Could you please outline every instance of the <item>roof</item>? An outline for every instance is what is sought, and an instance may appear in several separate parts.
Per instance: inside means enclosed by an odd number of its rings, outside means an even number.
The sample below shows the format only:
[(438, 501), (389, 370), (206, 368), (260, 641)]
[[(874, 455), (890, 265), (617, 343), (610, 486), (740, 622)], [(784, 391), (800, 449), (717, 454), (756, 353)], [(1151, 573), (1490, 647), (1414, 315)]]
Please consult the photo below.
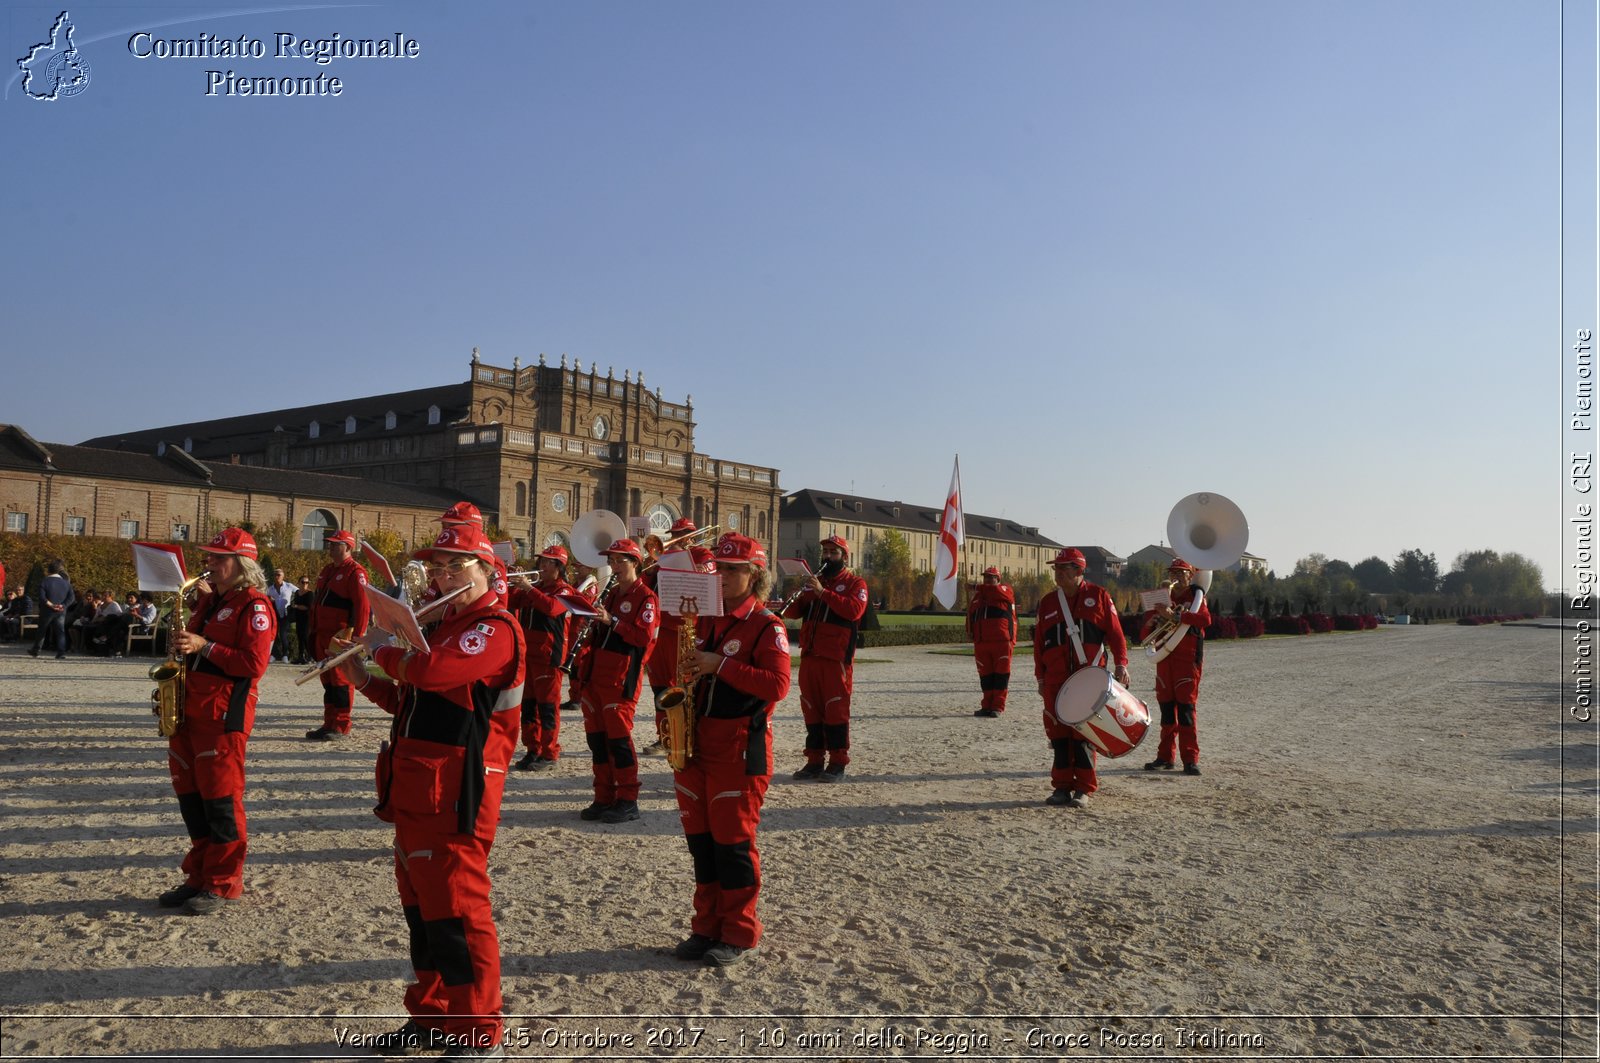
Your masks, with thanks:
[[(339, 442), (359, 440), (385, 434), (440, 430), (466, 417), (470, 408), (471, 384), (461, 383), (236, 416), (105, 435), (84, 441), (80, 446), (110, 450), (154, 452), (161, 442), (179, 444), (185, 439), (193, 440), (193, 454), (204, 457), (264, 451), (274, 434), (287, 431), (295, 442), (307, 440), (309, 423), (316, 420), (325, 429), (318, 438)], [(438, 424), (428, 424), (427, 411), (437, 405), (441, 411)], [(356, 417), (356, 431), (348, 434), (343, 429), (347, 418)], [(389, 412), (396, 413), (396, 427), (391, 430), (384, 427)]]
[[(928, 507), (896, 500), (885, 500), (812, 489), (802, 489), (783, 496), (780, 505), (779, 520), (800, 520), (845, 521), (938, 535), (943, 513), (942, 507)], [(1039, 529), (1002, 518), (968, 513), (963, 516), (966, 537), (1058, 548), (1060, 544), (1040, 534)]]
[[(438, 490), (376, 480), (323, 473), (199, 461), (177, 448), (168, 447), (163, 456), (55, 443), (40, 444), (16, 425), (0, 425), (0, 468), (108, 480), (139, 481), (191, 487), (212, 487), (230, 491), (342, 500), (352, 502), (443, 509), (463, 499), (459, 492)], [(484, 507), (483, 500), (467, 499)]]

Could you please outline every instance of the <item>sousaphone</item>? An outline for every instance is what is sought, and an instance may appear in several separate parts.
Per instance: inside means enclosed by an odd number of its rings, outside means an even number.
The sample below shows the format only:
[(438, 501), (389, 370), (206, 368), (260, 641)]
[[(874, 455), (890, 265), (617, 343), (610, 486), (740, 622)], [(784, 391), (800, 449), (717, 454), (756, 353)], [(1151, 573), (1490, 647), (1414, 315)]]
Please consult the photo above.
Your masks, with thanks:
[[(1248, 523), (1241, 509), (1225, 496), (1202, 492), (1186, 496), (1173, 507), (1167, 520), (1167, 538), (1174, 553), (1198, 569), (1192, 582), (1194, 596), (1187, 611), (1197, 611), (1211, 582), (1213, 570), (1226, 568), (1238, 562), (1245, 553), (1249, 536)], [(1175, 612), (1172, 618), (1164, 621), (1152, 632), (1145, 645), (1146, 655), (1154, 662), (1159, 662), (1172, 651), (1188, 631), (1188, 626), (1177, 622)]]

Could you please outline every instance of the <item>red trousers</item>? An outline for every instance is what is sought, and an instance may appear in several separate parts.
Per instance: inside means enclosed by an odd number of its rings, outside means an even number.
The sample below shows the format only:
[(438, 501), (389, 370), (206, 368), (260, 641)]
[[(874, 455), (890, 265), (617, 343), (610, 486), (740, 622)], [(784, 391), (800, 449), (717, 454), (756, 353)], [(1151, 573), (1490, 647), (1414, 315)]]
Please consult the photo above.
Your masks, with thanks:
[(322, 685), (324, 710), (323, 728), (342, 734), (348, 734), (351, 729), (351, 717), (354, 687), (336, 670), (322, 672), (319, 677)]
[(559, 759), (561, 751), (559, 742), (561, 685), (563, 674), (552, 664), (547, 672), (535, 674), (530, 668), (525, 681), (524, 698), (521, 708), (521, 739), (524, 746), (538, 758), (555, 761)]
[[(694, 868), (695, 884), (692, 932), (720, 942), (746, 947), (757, 945), (763, 929), (756, 911), (760, 885), (760, 861), (755, 842), (763, 802), (770, 783), (772, 768), (770, 741), (754, 752), (766, 762), (754, 765), (762, 774), (747, 774), (747, 753), (750, 749), (751, 719), (708, 719), (698, 721), (696, 755), (684, 771), (674, 774), (678, 805)], [(757, 726), (766, 728), (764, 717)]]
[(604, 688), (592, 687), (584, 691), (581, 706), (586, 737), (592, 756), (595, 801), (606, 806), (621, 801), (637, 801), (640, 788), (637, 757), (632, 737), (637, 700), (605, 702), (601, 700), (605, 695)]
[(1098, 789), (1095, 749), (1074, 730), (1057, 719), (1054, 712), (1055, 699), (1064, 683), (1046, 683), (1044, 690), (1043, 728), (1054, 752), (1050, 777), (1053, 788), (1074, 790), (1083, 793), (1093, 793)]
[(416, 981), (406, 989), (405, 1006), (419, 1025), (458, 1037), (470, 1035), (476, 1045), (499, 1045), (503, 1031), (500, 956), (491, 905), (487, 863), (491, 842), (471, 834), (441, 833), (401, 813), (395, 819), (395, 872), (398, 891), (410, 933), (410, 953)]
[(849, 730), (853, 669), (841, 661), (803, 655), (799, 670), (802, 715), (806, 726), (805, 756), (808, 765), (821, 765), (825, 757), (830, 763), (841, 766), (849, 764)]
[(241, 732), (224, 732), (224, 720), (189, 716), (169, 740), (169, 771), (191, 845), (181, 864), (187, 886), (235, 899), (242, 894), (242, 871), (247, 848), (246, 818), (243, 803), (245, 753), (248, 736)]
[(1008, 642), (980, 642), (974, 643), (974, 655), (982, 692), (982, 708), (998, 712), (1005, 711), (1014, 647)]
[(1200, 756), (1197, 731), (1197, 701), (1203, 667), (1188, 660), (1175, 660), (1171, 655), (1157, 664), (1156, 695), (1161, 711), (1160, 739), (1156, 759), (1174, 763), (1174, 750), (1180, 755), (1184, 764), (1197, 764)]

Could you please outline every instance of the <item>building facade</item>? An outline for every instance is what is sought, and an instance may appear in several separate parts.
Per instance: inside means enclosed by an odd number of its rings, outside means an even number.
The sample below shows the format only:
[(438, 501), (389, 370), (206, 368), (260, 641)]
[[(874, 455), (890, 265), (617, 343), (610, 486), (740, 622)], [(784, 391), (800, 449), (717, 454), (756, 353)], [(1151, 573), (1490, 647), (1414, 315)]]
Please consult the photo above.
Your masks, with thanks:
[[(783, 497), (778, 520), (778, 557), (802, 557), (815, 565), (820, 539), (837, 534), (849, 543), (852, 567), (861, 568), (881, 535), (893, 529), (908, 542), (913, 571), (933, 571), (943, 509), (806, 488)], [(1040, 534), (1038, 528), (988, 516), (964, 514), (965, 543), (960, 564), (960, 577), (974, 583), (986, 567), (995, 566), (1008, 578), (1046, 573), (1062, 545)]]
[(647, 517), (653, 529), (664, 531), (679, 516), (747, 534), (774, 548), (780, 495), (777, 469), (709, 456), (695, 450), (692, 398), (677, 404), (646, 388), (643, 374), (584, 371), (580, 363), (522, 366), (518, 357), (509, 368), (487, 365), (475, 348), (465, 383), (103, 436), (84, 445), (162, 456), (175, 448), (203, 462), (357, 477), (370, 482), (426, 488), (475, 503), (527, 555), (553, 543), (568, 544), (573, 523), (590, 510), (605, 509), (624, 517)]

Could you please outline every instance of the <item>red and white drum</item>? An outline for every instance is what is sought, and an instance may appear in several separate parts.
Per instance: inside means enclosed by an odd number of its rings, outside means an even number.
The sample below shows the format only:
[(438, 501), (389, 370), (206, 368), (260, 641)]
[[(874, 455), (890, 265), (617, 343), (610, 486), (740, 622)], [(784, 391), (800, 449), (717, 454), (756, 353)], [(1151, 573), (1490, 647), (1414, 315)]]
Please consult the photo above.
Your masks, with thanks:
[(1137, 748), (1149, 730), (1151, 718), (1147, 706), (1113, 678), (1111, 673), (1101, 668), (1082, 668), (1070, 676), (1057, 695), (1053, 711), (1060, 722), (1071, 727), (1100, 752), (1110, 758), (1121, 757)]

